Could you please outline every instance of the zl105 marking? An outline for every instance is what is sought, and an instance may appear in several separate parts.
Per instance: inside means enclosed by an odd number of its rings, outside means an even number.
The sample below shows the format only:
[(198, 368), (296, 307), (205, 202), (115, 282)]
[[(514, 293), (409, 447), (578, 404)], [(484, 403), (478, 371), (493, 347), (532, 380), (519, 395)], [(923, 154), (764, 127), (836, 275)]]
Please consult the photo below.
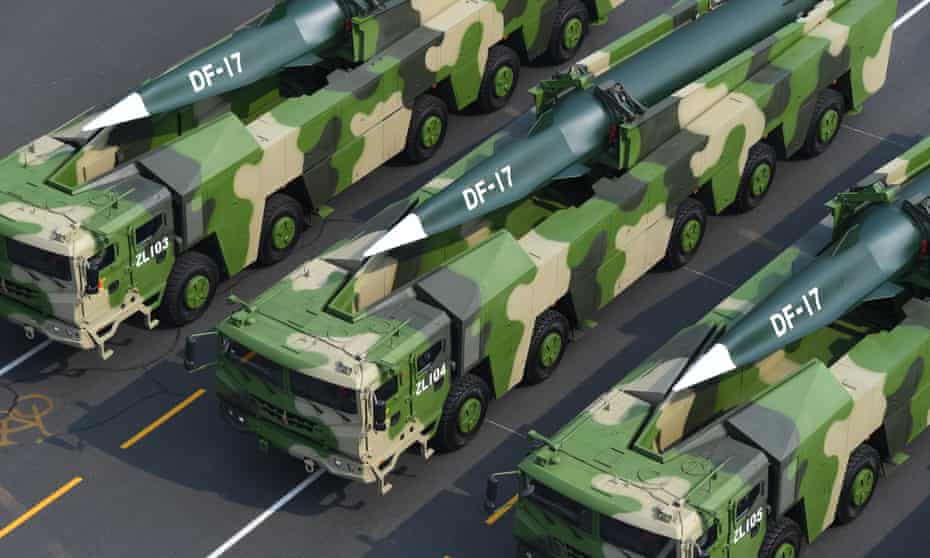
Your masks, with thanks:
[(135, 265), (138, 268), (143, 266), (155, 259), (168, 252), (170, 246), (170, 242), (168, 236), (158, 241), (154, 242), (144, 250), (136, 254)]
[(223, 58), (222, 63), (218, 66), (211, 64), (204, 65), (201, 69), (193, 71), (189, 73), (189, 78), (194, 92), (198, 93), (214, 85), (214, 78), (224, 75), (231, 79), (244, 72), (240, 52), (235, 52)]
[(741, 540), (747, 535), (751, 533), (759, 527), (764, 519), (764, 508), (760, 508), (735, 527), (733, 544), (737, 544)]
[(485, 194), (495, 191), (502, 193), (507, 189), (513, 189), (512, 168), (508, 165), (495, 172), (494, 180), (489, 183), (482, 180), (476, 183), (473, 187), (465, 189), (462, 193), (468, 211), (473, 211), (485, 203)]
[(783, 307), (780, 312), (770, 316), (770, 322), (777, 337), (780, 338), (790, 331), (795, 328), (794, 319), (806, 315), (812, 316), (823, 309), (819, 293), (819, 288), (814, 287), (805, 295), (801, 297), (801, 305), (797, 306), (790, 304)]

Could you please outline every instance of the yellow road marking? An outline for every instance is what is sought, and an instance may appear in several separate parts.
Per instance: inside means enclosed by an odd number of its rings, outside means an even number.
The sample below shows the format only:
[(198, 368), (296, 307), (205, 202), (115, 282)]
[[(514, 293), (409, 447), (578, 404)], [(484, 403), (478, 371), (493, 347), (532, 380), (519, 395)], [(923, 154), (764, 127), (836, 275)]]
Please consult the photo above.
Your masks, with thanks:
[(17, 528), (68, 492), (84, 480), (80, 477), (76, 477), (64, 485), (47, 497), (2, 529), (0, 529), (0, 539), (3, 539)]
[(517, 502), (519, 497), (518, 495), (514, 495), (504, 504), (496, 510), (485, 520), (485, 524), (489, 526), (493, 525), (511, 509)]
[(139, 441), (183, 410), (207, 392), (202, 388), (196, 391), (190, 396), (172, 409), (119, 446), (122, 449), (129, 449)]

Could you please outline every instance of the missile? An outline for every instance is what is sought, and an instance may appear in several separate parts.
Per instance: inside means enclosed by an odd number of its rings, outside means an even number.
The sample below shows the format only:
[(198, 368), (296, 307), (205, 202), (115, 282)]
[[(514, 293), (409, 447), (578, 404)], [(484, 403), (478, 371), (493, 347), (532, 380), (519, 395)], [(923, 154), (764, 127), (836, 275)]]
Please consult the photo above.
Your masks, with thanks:
[(418, 241), (479, 218), (533, 194), (556, 179), (582, 176), (589, 170), (588, 164), (607, 148), (610, 131), (617, 122), (616, 110), (605, 99), (605, 92), (615, 91), (620, 108), (630, 116), (638, 116), (649, 106), (658, 102), (793, 21), (816, 4), (817, 0), (801, 0), (762, 2), (754, 0), (730, 0), (722, 6), (634, 55), (598, 77), (594, 87), (576, 90), (564, 96), (548, 111), (539, 116), (536, 125), (522, 137), (514, 138), (491, 157), (471, 169), (451, 184), (415, 208), (365, 251), (364, 256), (369, 257)]
[(288, 0), (277, 4), (257, 25), (245, 27), (144, 85), (96, 117), (84, 127), (84, 131), (91, 131), (171, 111), (184, 106), (252, 84), (287, 67), (312, 65), (321, 61), (320, 55), (338, 43), (343, 37), (348, 15), (338, 0)]
[(901, 292), (909, 274), (922, 265), (921, 258), (926, 256), (930, 230), (930, 173), (924, 173), (905, 186), (903, 199), (890, 203), (873, 203), (852, 216), (839, 237), (806, 267), (780, 285), (745, 315), (730, 325), (709, 350), (694, 361), (672, 388), (674, 393), (716, 378), (740, 367), (749, 365), (832, 323), (863, 302), (893, 297)]

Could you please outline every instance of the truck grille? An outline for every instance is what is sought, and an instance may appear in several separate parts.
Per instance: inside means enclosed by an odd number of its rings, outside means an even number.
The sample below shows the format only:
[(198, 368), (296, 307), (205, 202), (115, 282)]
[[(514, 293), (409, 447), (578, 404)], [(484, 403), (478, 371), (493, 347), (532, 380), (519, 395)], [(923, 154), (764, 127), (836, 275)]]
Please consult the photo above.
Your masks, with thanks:
[(39, 292), (31, 287), (17, 283), (7, 279), (4, 279), (0, 288), (11, 296), (22, 299), (30, 299)]
[(283, 409), (272, 404), (258, 397), (251, 396), (263, 416), (292, 430), (299, 430), (312, 435), (323, 435), (318, 425), (296, 414), (287, 412)]
[(550, 541), (550, 546), (553, 556), (560, 558), (591, 558), (589, 555), (566, 543), (559, 539), (553, 538)]

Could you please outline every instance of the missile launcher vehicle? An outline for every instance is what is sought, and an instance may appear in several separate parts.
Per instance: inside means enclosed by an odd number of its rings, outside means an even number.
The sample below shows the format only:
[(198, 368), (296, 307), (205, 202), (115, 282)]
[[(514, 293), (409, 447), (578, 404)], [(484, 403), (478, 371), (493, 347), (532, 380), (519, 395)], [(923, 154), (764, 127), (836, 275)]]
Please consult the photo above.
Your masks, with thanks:
[[(661, 260), (673, 267), (685, 264), (699, 248), (709, 211), (719, 212), (734, 204), (746, 210), (760, 204), (773, 181), (777, 155), (819, 154), (829, 146), (846, 111), (858, 109), (885, 81), (896, 3), (892, 0), (801, 1), (764, 3), (747, 0), (709, 3), (691, 0), (680, 3), (537, 89), (538, 107), (500, 131), (412, 195), (377, 214), (355, 235), (304, 265), (219, 325), (217, 388), (224, 414), (238, 427), (256, 434), (262, 446), (280, 449), (308, 464), (347, 478), (390, 486), (386, 479), (406, 449), (418, 446), (426, 458), (436, 449), (453, 450), (466, 444), (480, 428), (489, 403), (519, 384), (541, 383), (555, 371), (574, 332), (593, 323), (594, 314)], [(440, 228), (424, 238), (365, 256), (405, 219), (452, 190), (460, 201), (467, 190), (480, 197), (477, 168), (488, 198), (520, 190), (525, 194), (462, 223), (460, 214), (449, 215), (458, 225)], [(682, 53), (681, 33), (687, 33), (693, 64), (641, 64), (638, 60), (662, 60), (661, 52)], [(624, 76), (632, 83), (649, 84), (648, 107), (618, 82), (605, 82), (596, 76)], [(195, 339), (190, 344), (190, 366), (208, 362), (213, 339)], [(533, 151), (536, 167), (525, 166), (522, 149)], [(556, 174), (545, 179), (536, 173), (543, 167)]]
[(107, 344), (127, 317), (141, 314), (152, 329), (159, 319), (176, 325), (193, 321), (205, 311), (220, 281), (255, 263), (272, 264), (292, 252), (310, 215), (327, 213), (326, 201), (396, 156), (415, 163), (433, 156), (445, 138), (448, 111), (475, 105), (487, 112), (503, 107), (512, 95), (523, 58), (562, 62), (574, 56), (590, 24), (602, 21), (622, 0), (544, 0), (535, 2), (468, 0), (283, 0), (239, 30), (151, 81), (106, 110), (85, 114), (0, 160), (0, 316), (25, 328), (28, 337), (40, 333), (62, 343), (110, 355)]
[[(832, 202), (833, 215), (820, 222), (695, 324), (682, 330), (610, 391), (605, 393), (551, 438), (530, 434), (542, 444), (519, 464), (519, 491), (514, 526), (521, 558), (603, 557), (716, 558), (776, 558), (799, 556), (804, 544), (820, 537), (830, 525), (848, 523), (865, 514), (886, 464), (905, 462), (905, 447), (927, 428), (930, 415), (930, 262), (925, 246), (930, 237), (930, 139), (923, 141)], [(832, 265), (843, 265), (854, 245), (874, 246), (880, 235), (892, 240), (902, 237), (900, 227), (868, 227), (869, 219), (887, 219), (887, 210), (913, 204), (912, 219), (919, 224), (920, 242), (905, 244), (911, 256), (891, 282), (895, 286), (872, 295), (844, 297), (844, 289), (823, 287), (822, 306), (831, 319), (816, 323), (808, 316), (796, 323), (799, 335), (766, 345), (757, 358), (722, 376), (673, 391), (682, 374), (723, 335), (748, 323), (793, 287), (797, 296), (791, 308), (803, 307), (801, 279)], [(489, 480), (488, 503), (496, 497), (499, 475)], [(878, 274), (877, 285), (889, 281)]]

